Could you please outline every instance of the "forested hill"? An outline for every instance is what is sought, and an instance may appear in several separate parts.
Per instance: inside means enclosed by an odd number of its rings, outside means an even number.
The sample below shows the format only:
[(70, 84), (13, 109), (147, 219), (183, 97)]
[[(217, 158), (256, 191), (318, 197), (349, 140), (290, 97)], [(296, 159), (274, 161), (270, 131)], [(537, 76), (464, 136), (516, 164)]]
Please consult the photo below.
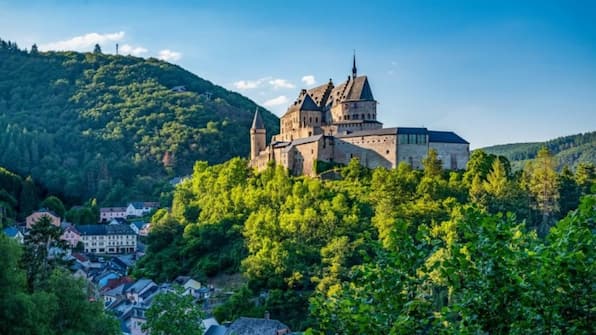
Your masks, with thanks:
[[(97, 53), (57, 52), (38, 52), (36, 47), (29, 52), (19, 49), (16, 44), (0, 40), (0, 164), (24, 176), (30, 175), (54, 193), (76, 201), (96, 197), (102, 204), (115, 203), (129, 199), (157, 199), (163, 186), (170, 177), (190, 174), (196, 159), (219, 164), (235, 156), (246, 156), (249, 152), (248, 132), (256, 104), (244, 96), (227, 90), (174, 65), (152, 58), (146, 59)], [(278, 131), (278, 119), (268, 111), (261, 110), (269, 135)]]
[(544, 142), (505, 144), (488, 147), (480, 149), (487, 153), (505, 156), (510, 160), (514, 169), (522, 168), (525, 162), (535, 158), (539, 150), (542, 146), (546, 146), (555, 157), (558, 163), (558, 167), (561, 168), (565, 165), (570, 167), (574, 167), (583, 162), (596, 164), (596, 131), (587, 133), (567, 136), (558, 138)]

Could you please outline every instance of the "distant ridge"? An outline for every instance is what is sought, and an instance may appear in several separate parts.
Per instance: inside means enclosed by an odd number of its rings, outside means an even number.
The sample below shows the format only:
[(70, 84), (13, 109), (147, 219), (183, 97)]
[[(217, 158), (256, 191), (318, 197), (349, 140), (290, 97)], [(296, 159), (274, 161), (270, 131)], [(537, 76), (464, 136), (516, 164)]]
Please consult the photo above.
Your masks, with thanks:
[(541, 147), (545, 145), (558, 161), (558, 165), (559, 169), (566, 165), (573, 169), (581, 162), (596, 164), (596, 131), (577, 134), (557, 138), (543, 142), (517, 143), (491, 146), (479, 149), (491, 154), (506, 156), (512, 163), (513, 168), (516, 169), (522, 168), (525, 162), (534, 158)]

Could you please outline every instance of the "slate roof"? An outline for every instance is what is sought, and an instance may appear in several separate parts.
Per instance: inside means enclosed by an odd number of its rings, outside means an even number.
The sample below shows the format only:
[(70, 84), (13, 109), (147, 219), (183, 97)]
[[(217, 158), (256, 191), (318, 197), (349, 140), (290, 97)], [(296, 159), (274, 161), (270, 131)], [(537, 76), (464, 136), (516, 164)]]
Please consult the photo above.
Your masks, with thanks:
[(317, 105), (321, 107), (325, 105), (328, 98), (334, 87), (332, 82), (331, 80), (326, 84), (325, 84), (312, 88), (307, 91), (310, 96), (314, 101)]
[(126, 207), (107, 207), (103, 208), (100, 208), (100, 212), (102, 213), (117, 212), (124, 212), (126, 211)]
[(136, 282), (126, 289), (126, 292), (141, 292), (144, 288), (153, 283), (154, 282), (150, 279), (140, 279), (136, 281)]
[(287, 328), (289, 334), (289, 327), (279, 321), (269, 319), (253, 318), (241, 317), (233, 322), (227, 330), (225, 335), (277, 335), (279, 331), (286, 330)]
[(90, 225), (77, 225), (76, 229), (80, 232), (81, 236), (90, 235), (136, 235), (134, 231), (128, 225), (118, 224), (109, 225), (101, 224), (94, 224)]
[(320, 140), (324, 135), (320, 134), (308, 137), (297, 139), (293, 141), (289, 145), (284, 148), (283, 149), (284, 152), (287, 152), (291, 150), (294, 146), (309, 143), (316, 142)]
[(348, 92), (347, 92), (345, 100), (349, 101), (356, 100), (374, 100), (373, 94), (366, 76), (359, 76), (350, 81), (351, 84)]
[(255, 112), (252, 124), (251, 129), (265, 129), (264, 124), (259, 112), (258, 107)]
[(227, 328), (225, 326), (217, 325), (211, 325), (207, 330), (204, 335), (225, 335), (226, 333)]
[(453, 132), (447, 131), (428, 131), (429, 138), (429, 142), (440, 143), (454, 143), (469, 144), (469, 143), (458, 135)]
[(17, 228), (13, 227), (8, 227), (3, 229), (4, 235), (5, 233), (8, 237), (12, 238), (16, 237), (19, 232), (19, 231)]

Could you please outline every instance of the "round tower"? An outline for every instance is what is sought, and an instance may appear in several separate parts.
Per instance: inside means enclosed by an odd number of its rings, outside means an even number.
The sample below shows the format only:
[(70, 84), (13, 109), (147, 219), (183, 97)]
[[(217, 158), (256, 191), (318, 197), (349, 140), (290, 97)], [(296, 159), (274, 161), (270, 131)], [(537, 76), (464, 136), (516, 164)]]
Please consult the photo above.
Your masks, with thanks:
[(250, 131), (250, 140), (251, 150), (250, 159), (253, 160), (258, 156), (261, 151), (265, 150), (266, 142), (266, 130), (264, 124), (257, 108), (254, 116), (252, 125)]

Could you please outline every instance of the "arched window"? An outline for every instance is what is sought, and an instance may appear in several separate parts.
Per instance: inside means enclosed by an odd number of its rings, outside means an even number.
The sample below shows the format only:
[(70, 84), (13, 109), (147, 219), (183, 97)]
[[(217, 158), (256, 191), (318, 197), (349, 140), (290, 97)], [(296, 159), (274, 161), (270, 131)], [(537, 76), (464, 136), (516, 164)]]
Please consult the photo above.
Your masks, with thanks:
[(370, 114), (371, 113), (367, 114), (367, 118), (370, 119)]
[(361, 119), (365, 120), (363, 119), (365, 119), (365, 115), (363, 112), (361, 115)]

